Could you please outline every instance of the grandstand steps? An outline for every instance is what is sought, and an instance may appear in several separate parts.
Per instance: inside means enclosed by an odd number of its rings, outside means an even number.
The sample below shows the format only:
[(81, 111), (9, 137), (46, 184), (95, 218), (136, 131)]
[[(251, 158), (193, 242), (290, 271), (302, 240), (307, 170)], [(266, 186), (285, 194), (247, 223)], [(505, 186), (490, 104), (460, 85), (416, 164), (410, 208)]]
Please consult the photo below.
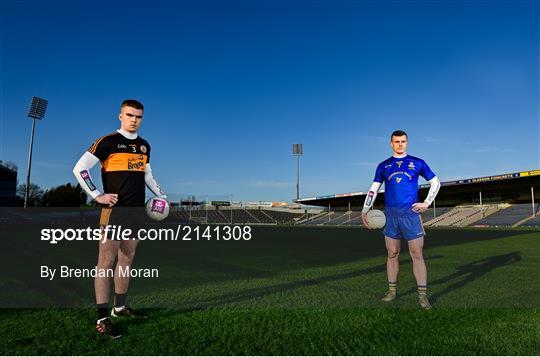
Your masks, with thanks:
[(531, 211), (531, 206), (527, 204), (510, 204), (504, 203), (498, 205), (499, 209), (496, 213), (484, 219), (479, 220), (472, 225), (482, 227), (488, 226), (499, 227), (514, 227), (525, 224), (525, 225), (529, 225), (529, 219), (533, 219), (532, 216), (534, 215)]
[(271, 220), (276, 223), (278, 223), (277, 220), (276, 220), (271, 216), (264, 211), (261, 211), (261, 213), (262, 213)]
[(245, 212), (255, 220), (255, 223), (261, 223), (261, 221), (250, 212), (249, 211), (249, 210), (244, 209)]
[(323, 223), (323, 225), (338, 225), (340, 224), (342, 220), (348, 220), (348, 212), (344, 212), (343, 214), (340, 214), (340, 212), (334, 212), (334, 217), (331, 218), (330, 221)]
[(501, 208), (496, 205), (487, 205), (483, 206), (457, 206), (451, 210), (425, 223), (425, 226), (430, 227), (439, 226), (443, 226), (466, 227), (499, 211)]
[(323, 212), (325, 211), (321, 212), (305, 219), (301, 221), (298, 222), (298, 224), (308, 224), (312, 221), (316, 220), (328, 214), (326, 213), (328, 212)]
[(358, 215), (358, 211), (357, 213), (356, 216), (354, 211), (347, 211), (341, 216), (337, 223), (337, 225), (343, 226), (345, 225), (349, 225), (353, 224), (352, 220)]
[(224, 222), (229, 222), (231, 220), (230, 217), (228, 219), (222, 211), (218, 210), (217, 211), (221, 217), (224, 219), (220, 222), (226, 223)]
[(497, 205), (491, 206), (492, 205), (488, 206), (484, 206), (487, 208), (480, 207), (478, 212), (471, 215), (459, 221), (452, 225), (452, 226), (461, 227), (466, 227), (497, 212), (500, 210)]
[(447, 212), (443, 213), (443, 214), (424, 223), (424, 226), (430, 227), (431, 226), (437, 226), (439, 222), (441, 222), (446, 219), (452, 216), (455, 212), (457, 208), (458, 207), (454, 207), (453, 209)]
[(519, 221), (513, 225), (511, 226), (514, 228), (519, 226), (538, 217), (539, 216), (534, 216), (532, 215), (528, 217)]

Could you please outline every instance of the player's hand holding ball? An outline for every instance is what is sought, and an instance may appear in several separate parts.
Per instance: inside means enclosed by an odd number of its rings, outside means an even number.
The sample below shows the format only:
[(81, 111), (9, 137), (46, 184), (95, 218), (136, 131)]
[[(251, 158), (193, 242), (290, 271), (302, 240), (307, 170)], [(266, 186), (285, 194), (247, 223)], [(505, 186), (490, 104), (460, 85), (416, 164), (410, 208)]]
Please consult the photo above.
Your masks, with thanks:
[(377, 210), (373, 209), (375, 210), (371, 210), (366, 213), (362, 213), (362, 220), (365, 226), (369, 229), (379, 229), (384, 227), (386, 223), (386, 217), (383, 211)]
[(362, 222), (364, 226), (365, 227), (369, 229), (373, 229), (369, 226), (369, 224), (367, 220), (367, 213), (362, 212), (361, 215)]

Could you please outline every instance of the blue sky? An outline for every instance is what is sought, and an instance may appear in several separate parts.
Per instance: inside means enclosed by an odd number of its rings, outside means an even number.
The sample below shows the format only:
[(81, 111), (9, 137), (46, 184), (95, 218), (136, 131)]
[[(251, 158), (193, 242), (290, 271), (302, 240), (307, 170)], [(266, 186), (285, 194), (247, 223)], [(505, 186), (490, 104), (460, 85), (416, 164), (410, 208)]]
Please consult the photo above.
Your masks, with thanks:
[(385, 2), (357, 1), (172, 2), (45, 2), (0, 2), (0, 159), (19, 165), (19, 181), (24, 181), (31, 121), (25, 117), (30, 98), (34, 95), (50, 100), (46, 120), (37, 123), (32, 181), (45, 188), (74, 181), (70, 169), (95, 138), (116, 130), (119, 103), (126, 98), (140, 99), (146, 108), (140, 134), (152, 144), (152, 164), (158, 181), (173, 198), (189, 194), (219, 196), (233, 195), (234, 200), (290, 200), (295, 196), (296, 166), (291, 144), (299, 142), (305, 146), (301, 164), (301, 197), (368, 190), (376, 165), (391, 154), (387, 138), (395, 128), (409, 132), (410, 154), (424, 158), (443, 181), (448, 180), (540, 168), (539, 82), (540, 4), (534, 1)]

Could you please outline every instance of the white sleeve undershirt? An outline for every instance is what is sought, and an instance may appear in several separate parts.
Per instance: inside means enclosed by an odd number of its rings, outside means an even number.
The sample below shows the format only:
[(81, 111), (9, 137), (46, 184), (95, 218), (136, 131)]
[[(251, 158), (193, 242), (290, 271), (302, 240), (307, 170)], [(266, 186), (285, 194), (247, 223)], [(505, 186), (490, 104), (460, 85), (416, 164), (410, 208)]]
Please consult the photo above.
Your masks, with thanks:
[(378, 192), (382, 184), (383, 183), (377, 182), (373, 182), (371, 187), (366, 197), (362, 211), (362, 213), (365, 213), (370, 210), (373, 205)]
[(436, 175), (435, 177), (428, 181), (430, 184), (430, 188), (426, 198), (424, 202), (428, 203), (430, 205), (432, 204), (436, 197), (438, 193), (441, 186), (440, 181)]
[(101, 194), (92, 180), (90, 173), (90, 170), (100, 161), (97, 157), (91, 153), (87, 151), (82, 156), (76, 164), (73, 170), (75, 176), (80, 185), (88, 195), (94, 199)]
[(155, 195), (162, 198), (166, 198), (167, 197), (154, 177), (152, 173), (152, 170), (149, 162), (146, 164), (145, 177), (145, 181), (146, 185), (152, 192)]

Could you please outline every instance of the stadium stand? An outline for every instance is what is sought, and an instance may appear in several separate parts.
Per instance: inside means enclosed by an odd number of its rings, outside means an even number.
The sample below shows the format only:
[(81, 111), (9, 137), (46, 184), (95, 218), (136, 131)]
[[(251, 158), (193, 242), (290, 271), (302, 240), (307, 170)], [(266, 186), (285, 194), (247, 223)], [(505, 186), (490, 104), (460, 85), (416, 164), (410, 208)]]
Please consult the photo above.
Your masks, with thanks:
[(482, 226), (505, 227), (510, 227), (527, 218), (532, 215), (532, 209), (531, 204), (515, 204), (513, 205), (509, 205), (501, 206), (502, 209), (490, 216), (480, 220), (474, 223), (475, 226)]
[(250, 214), (256, 219), (257, 223), (268, 224), (273, 224), (277, 223), (277, 220), (275, 220), (267, 214), (262, 210), (256, 209), (247, 209), (249, 210), (245, 210)]
[[(349, 225), (360, 226), (362, 225), (361, 218), (361, 211), (348, 211), (346, 212), (331, 212), (329, 217), (328, 213), (324, 213), (314, 217), (313, 219), (300, 221), (299, 224), (312, 225), (341, 225), (345, 226)], [(433, 219), (434, 214), (433, 208), (429, 208), (426, 212), (422, 213), (422, 217), (423, 221), (428, 221)], [(453, 209), (453, 207), (437, 207), (435, 213), (439, 217)], [(383, 210), (382, 208), (377, 208)]]
[(429, 221), (424, 224), (426, 226), (454, 226), (463, 227), (471, 224), (498, 211), (499, 209), (498, 205), (485, 205), (481, 206), (458, 206), (436, 218)]
[(352, 216), (353, 212), (352, 211), (348, 211), (348, 212), (341, 213), (336, 213), (335, 217), (331, 219), (331, 221), (326, 223), (326, 225), (342, 225), (349, 221)]
[(540, 227), (540, 216), (537, 212), (537, 215), (533, 218), (522, 223), (520, 226), (527, 227)]
[(327, 212), (322, 215), (316, 216), (316, 217), (304, 222), (303, 224), (312, 225), (321, 225), (328, 222), (332, 219), (332, 215), (336, 214), (333, 212)]
[(351, 219), (341, 225), (355, 225), (362, 226), (363, 224), (361, 220), (361, 212), (352, 212), (351, 217)]
[(323, 211), (318, 213), (312, 214), (303, 215), (296, 223), (301, 225), (304, 224), (310, 224), (307, 222), (309, 222), (320, 217), (327, 215), (327, 212)]
[(421, 212), (422, 220), (423, 222), (427, 222), (438, 217), (439, 217), (453, 209), (455, 207), (437, 207), (434, 211), (434, 207), (430, 207), (429, 209), (422, 213)]
[(295, 219), (299, 218), (303, 215), (300, 213), (291, 212), (287, 212), (276, 210), (261, 210), (261, 212), (268, 216), (273, 220), (278, 223), (283, 224), (291, 223), (295, 223)]
[(206, 223), (213, 224), (292, 224), (297, 219), (303, 215), (301, 212), (296, 212), (280, 211), (269, 209), (222, 208), (218, 209), (207, 209), (187, 210), (182, 208), (171, 210), (170, 217), (166, 218), (168, 223), (198, 223), (202, 224)]

